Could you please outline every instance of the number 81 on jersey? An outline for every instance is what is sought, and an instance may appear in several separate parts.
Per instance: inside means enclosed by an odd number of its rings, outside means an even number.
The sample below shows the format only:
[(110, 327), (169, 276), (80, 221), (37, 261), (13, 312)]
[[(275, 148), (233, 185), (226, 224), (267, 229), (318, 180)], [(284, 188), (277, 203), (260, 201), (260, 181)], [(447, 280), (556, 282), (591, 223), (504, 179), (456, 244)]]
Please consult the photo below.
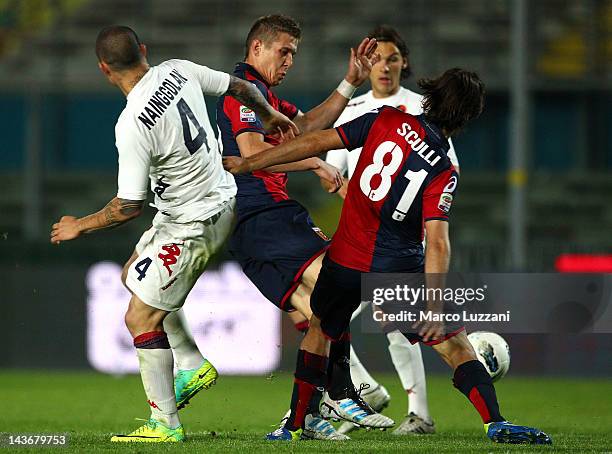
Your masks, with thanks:
[[(364, 169), (360, 179), (360, 187), (363, 193), (373, 202), (377, 202), (383, 199), (388, 193), (391, 188), (392, 182), (392, 177), (401, 165), (403, 161), (403, 154), (402, 150), (395, 142), (389, 141), (385, 141), (378, 146), (374, 152), (373, 157), (373, 163)], [(392, 218), (397, 221), (403, 221), (428, 174), (427, 170), (422, 169), (416, 172), (409, 169), (404, 176), (409, 180), (409, 182), (393, 213)], [(381, 181), (374, 190), (372, 187), (372, 181), (375, 179)], [(390, 153), (391, 159), (385, 164), (385, 157)]]

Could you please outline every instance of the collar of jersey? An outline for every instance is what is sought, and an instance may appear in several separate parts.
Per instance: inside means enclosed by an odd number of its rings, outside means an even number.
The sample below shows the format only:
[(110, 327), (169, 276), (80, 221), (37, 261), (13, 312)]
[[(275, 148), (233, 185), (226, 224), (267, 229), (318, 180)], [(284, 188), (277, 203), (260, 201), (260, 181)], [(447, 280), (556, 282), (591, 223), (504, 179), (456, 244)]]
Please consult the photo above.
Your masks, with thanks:
[[(367, 93), (372, 101), (377, 102), (381, 102), (381, 100), (384, 104), (382, 105), (391, 105), (393, 104), (387, 104), (390, 100), (399, 99), (403, 94), (404, 90), (408, 90), (401, 86), (400, 86), (398, 91), (394, 94), (390, 96), (383, 98), (375, 98), (373, 95), (373, 90), (369, 90)], [(398, 107), (394, 105), (391, 107)]]
[(245, 72), (245, 80), (247, 72), (257, 79), (265, 84), (268, 89), (270, 86), (263, 77), (257, 72), (253, 66), (244, 62), (238, 62), (235, 67), (234, 74), (238, 75), (240, 73)]
[(430, 130), (436, 140), (441, 148), (447, 153), (450, 148), (450, 144), (449, 146), (448, 140), (444, 135), (442, 129), (432, 122), (426, 119), (425, 115), (422, 114), (417, 116), (417, 117), (421, 122), (425, 128)]
[(138, 96), (136, 95), (133, 96), (133, 94), (141, 89), (144, 85), (144, 80), (149, 77), (152, 72), (153, 67), (150, 67), (143, 76), (134, 86), (130, 91), (126, 97), (127, 101), (128, 100), (133, 97)]

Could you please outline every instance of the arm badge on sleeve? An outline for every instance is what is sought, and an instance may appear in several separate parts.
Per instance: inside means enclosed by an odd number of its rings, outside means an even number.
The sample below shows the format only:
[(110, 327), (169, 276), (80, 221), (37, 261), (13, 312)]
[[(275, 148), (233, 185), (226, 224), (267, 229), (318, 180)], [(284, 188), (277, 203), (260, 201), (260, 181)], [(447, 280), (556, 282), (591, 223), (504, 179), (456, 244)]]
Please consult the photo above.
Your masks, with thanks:
[(442, 193), (440, 197), (438, 205), (438, 209), (439, 209), (445, 213), (449, 212), (452, 204), (453, 196), (452, 194), (448, 193)]
[(240, 108), (240, 121), (242, 122), (246, 122), (250, 123), (252, 122), (256, 122), (256, 116), (254, 111), (243, 105), (241, 105)]

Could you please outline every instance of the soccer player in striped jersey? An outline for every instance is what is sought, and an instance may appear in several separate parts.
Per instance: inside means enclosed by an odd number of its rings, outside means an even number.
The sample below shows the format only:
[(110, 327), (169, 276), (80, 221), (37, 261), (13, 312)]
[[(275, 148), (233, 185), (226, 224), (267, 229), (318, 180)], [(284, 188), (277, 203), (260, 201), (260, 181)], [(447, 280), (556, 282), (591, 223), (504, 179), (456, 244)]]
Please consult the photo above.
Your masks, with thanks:
[[(450, 261), (449, 214), (458, 182), (458, 176), (448, 157), (450, 146), (447, 140), (482, 112), (485, 87), (475, 73), (455, 68), (434, 79), (420, 81), (419, 85), (424, 90), (423, 115), (415, 116), (387, 106), (365, 114), (334, 129), (311, 133), (281, 145), (268, 153), (246, 158), (225, 158), (224, 166), (235, 174), (308, 158), (333, 149), (362, 149), (353, 177), (350, 181), (339, 225), (323, 264), (311, 298), (312, 315), (308, 331), (299, 348), (290, 415), (284, 427), (278, 430), (277, 438), (295, 439), (302, 430), (305, 418), (313, 404), (319, 400), (326, 380), (326, 366), (330, 340), (347, 335), (352, 314), (361, 302), (361, 273), (426, 273), (427, 282), (447, 273)], [(402, 332), (410, 342), (422, 342), (432, 346), (452, 369), (454, 386), (467, 397), (481, 416), (487, 436), (495, 442), (512, 443), (551, 444), (550, 437), (538, 429), (511, 424), (501, 415), (493, 383), (486, 369), (478, 360), (463, 326), (446, 326), (438, 317), (418, 323), (415, 330), (403, 328)], [(324, 401), (320, 413), (325, 417), (335, 417), (340, 410)], [(428, 239), (425, 251), (422, 242), (425, 229)]]

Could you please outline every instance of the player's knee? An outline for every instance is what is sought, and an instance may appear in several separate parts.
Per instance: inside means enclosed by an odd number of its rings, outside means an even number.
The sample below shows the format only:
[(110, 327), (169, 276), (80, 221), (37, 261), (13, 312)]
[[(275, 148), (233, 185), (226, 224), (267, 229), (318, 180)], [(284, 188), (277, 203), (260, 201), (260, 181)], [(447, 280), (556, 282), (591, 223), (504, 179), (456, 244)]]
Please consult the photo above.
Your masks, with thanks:
[(310, 292), (305, 290), (304, 286), (301, 284), (291, 296), (290, 301), (291, 305), (301, 314), (307, 319), (310, 319), (312, 316), (312, 311), (310, 307)]
[(325, 254), (322, 254), (310, 264), (306, 269), (302, 275), (301, 281), (303, 286), (305, 287), (309, 297), (310, 296), (318, 278), (322, 265), (323, 258)]
[(134, 309), (130, 306), (126, 312), (124, 317), (124, 321), (126, 326), (134, 338), (135, 332), (139, 331), (139, 324), (138, 315)]
[(321, 330), (321, 321), (318, 317), (313, 314), (311, 315), (309, 322), (309, 329)]

